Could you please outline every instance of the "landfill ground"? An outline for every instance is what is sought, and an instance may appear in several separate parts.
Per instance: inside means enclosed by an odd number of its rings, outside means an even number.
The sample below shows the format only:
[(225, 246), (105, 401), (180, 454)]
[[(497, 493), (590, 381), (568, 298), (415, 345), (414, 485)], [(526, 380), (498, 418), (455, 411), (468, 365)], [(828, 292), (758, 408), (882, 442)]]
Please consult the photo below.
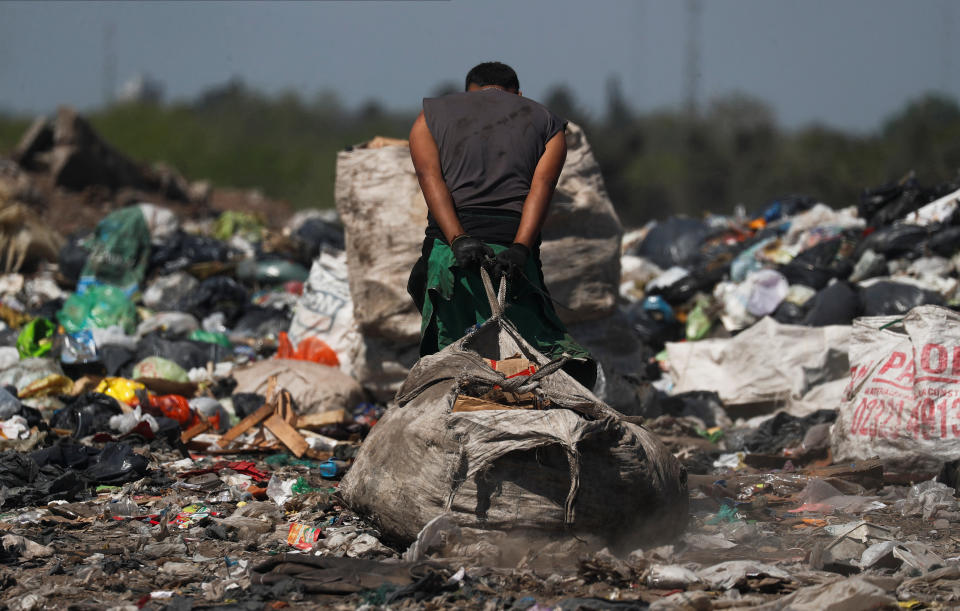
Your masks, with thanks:
[[(534, 549), (516, 566), (479, 566), (466, 559), (435, 557), (417, 566), (401, 562), (403, 550), (378, 543), (379, 532), (338, 503), (335, 481), (323, 479), (308, 464), (277, 466), (292, 459), (264, 461), (262, 456), (231, 456), (231, 461), (284, 480), (303, 478), (314, 491), (296, 495), (281, 509), (269, 498), (257, 502), (225, 483), (238, 473), (229, 469), (195, 475), (222, 458), (197, 456), (191, 465), (178, 454), (144, 445), (136, 450), (148, 458), (159, 474), (117, 487), (109, 487), (83, 501), (19, 507), (0, 516), (6, 562), (2, 570), (2, 602), (10, 609), (193, 608), (346, 608), (385, 604), (392, 608), (539, 608), (590, 609), (667, 608), (715, 609), (752, 608), (803, 595), (808, 603), (785, 608), (883, 608), (883, 604), (913, 609), (952, 607), (960, 595), (956, 519), (958, 508), (951, 495), (928, 499), (926, 519), (923, 500), (910, 499), (910, 487), (887, 483), (878, 463), (791, 471), (758, 471), (745, 467), (727, 476), (691, 476), (692, 513), (687, 533), (674, 543), (614, 555), (605, 550), (541, 559)], [(257, 565), (291, 551), (287, 536), (291, 522), (319, 525), (324, 533), (312, 553), (330, 559), (326, 580), (256, 584)], [(831, 482), (846, 493), (821, 507), (799, 498), (810, 482)], [(897, 553), (881, 554), (867, 570), (857, 566), (867, 547), (895, 540)], [(183, 521), (182, 508), (202, 502), (210, 516)], [(142, 516), (133, 517), (116, 499), (134, 503)], [(355, 558), (370, 559), (375, 566), (344, 564)], [(344, 570), (360, 578), (346, 580)]]
[(544, 276), (574, 335), (599, 360), (598, 381), (589, 391), (511, 333), (496, 315), (434, 359), (416, 360), (421, 319), (405, 289), (427, 218), (404, 141), (381, 138), (342, 152), (337, 163), (337, 211), (292, 211), (258, 194), (187, 181), (172, 168), (138, 165), (100, 140), (87, 121), (67, 108), (33, 125), (0, 169), (0, 604), (6, 609), (239, 609), (328, 608), (577, 610), (636, 609), (960, 609), (960, 444), (960, 182), (924, 187), (913, 178), (866, 189), (859, 201), (836, 209), (807, 196), (773, 200), (749, 215), (672, 218), (624, 233), (582, 130), (570, 124), (568, 157), (543, 241)]

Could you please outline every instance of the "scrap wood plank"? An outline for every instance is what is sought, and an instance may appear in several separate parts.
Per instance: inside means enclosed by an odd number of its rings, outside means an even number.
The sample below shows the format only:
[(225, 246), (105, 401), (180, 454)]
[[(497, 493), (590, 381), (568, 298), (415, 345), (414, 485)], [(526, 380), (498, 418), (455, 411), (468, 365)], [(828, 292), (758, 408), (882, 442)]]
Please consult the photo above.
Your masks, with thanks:
[(278, 414), (274, 414), (264, 422), (264, 426), (280, 440), (296, 457), (300, 457), (305, 453), (309, 446), (303, 436), (299, 433), (287, 422)]
[(244, 418), (221, 437), (221, 444), (231, 442), (254, 426), (261, 423), (272, 415), (274, 411), (273, 405), (269, 404), (265, 404), (258, 409)]
[(188, 442), (199, 435), (209, 430), (212, 426), (209, 420), (203, 420), (182, 432), (181, 436), (181, 440), (184, 444)]
[(329, 425), (348, 422), (348, 417), (344, 409), (340, 408), (339, 409), (317, 413), (300, 415), (297, 420), (296, 424), (297, 428), (302, 428), (307, 429), (314, 428), (318, 428)]

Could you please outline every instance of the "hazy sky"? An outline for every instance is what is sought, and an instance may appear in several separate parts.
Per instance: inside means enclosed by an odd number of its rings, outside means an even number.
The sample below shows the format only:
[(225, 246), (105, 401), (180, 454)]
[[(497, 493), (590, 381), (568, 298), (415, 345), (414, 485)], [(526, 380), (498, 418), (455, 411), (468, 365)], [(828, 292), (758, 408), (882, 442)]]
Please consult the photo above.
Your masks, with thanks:
[[(516, 67), (525, 95), (540, 100), (553, 85), (566, 84), (583, 107), (594, 114), (603, 112), (608, 79), (616, 78), (637, 110), (682, 105), (686, 89), (688, 2), (680, 0), (455, 0), (408, 2), (64, 2), (0, 2), (0, 110), (45, 113), (64, 102), (88, 109), (104, 101), (106, 33), (113, 26), (117, 85), (141, 71), (164, 83), (168, 99), (185, 99), (235, 76), (272, 94), (289, 88), (309, 96), (332, 88), (348, 106), (376, 97), (391, 109), (413, 109), (443, 81), (460, 83), (471, 65), (495, 58)], [(737, 91), (757, 96), (772, 105), (781, 124), (791, 128), (813, 122), (860, 130), (877, 128), (883, 118), (923, 92), (937, 90), (956, 96), (960, 90), (958, 24), (960, 4), (951, 0), (703, 0), (699, 23), (699, 101)]]

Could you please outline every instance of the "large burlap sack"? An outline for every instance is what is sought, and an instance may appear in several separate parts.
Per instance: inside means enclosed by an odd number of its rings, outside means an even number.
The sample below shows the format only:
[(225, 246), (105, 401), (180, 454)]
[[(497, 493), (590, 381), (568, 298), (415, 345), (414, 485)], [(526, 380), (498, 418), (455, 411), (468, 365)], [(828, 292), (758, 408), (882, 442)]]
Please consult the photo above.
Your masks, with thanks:
[(285, 359), (271, 359), (256, 362), (248, 366), (234, 370), (233, 376), (237, 381), (236, 393), (255, 393), (263, 395), (267, 394), (268, 381), (271, 376), (277, 376), (277, 386), (290, 392), (299, 414), (309, 414), (340, 409), (351, 410), (364, 400), (363, 391), (355, 380), (337, 368), (308, 361)]
[[(551, 362), (527, 343), (510, 323), (499, 316), (501, 300), (490, 299), (494, 316), (478, 329), (444, 349), (417, 362), (397, 396), (397, 405), (389, 408), (363, 444), (355, 463), (341, 482), (340, 493), (351, 508), (373, 520), (387, 537), (411, 542), (428, 521), (447, 512), (458, 526), (515, 532), (517, 537), (588, 533), (625, 546), (672, 537), (684, 528), (689, 510), (685, 470), (651, 432), (608, 407), (559, 368), (561, 362)], [(549, 409), (452, 412), (459, 393), (477, 397), (495, 386), (518, 393), (532, 392), (551, 404)], [(540, 367), (533, 376), (507, 378), (492, 369), (485, 359), (503, 359), (518, 353)]]
[[(377, 147), (356, 147), (338, 154), (335, 189), (336, 208), (345, 229), (350, 286), (356, 322), (368, 345), (364, 364), (357, 372), (358, 379), (375, 394), (394, 393), (407, 370), (393, 366), (410, 362), (405, 353), (419, 342), (420, 316), (406, 291), (409, 273), (420, 254), (428, 210), (418, 184), (407, 146), (396, 144)], [(601, 319), (614, 312), (619, 284), (621, 225), (605, 189), (600, 169), (581, 129), (570, 122), (566, 134), (568, 153), (543, 230), (541, 253), (546, 284), (558, 304), (557, 313), (564, 322), (571, 323)], [(401, 371), (400, 377), (386, 372)]]
[(891, 464), (919, 470), (938, 469), (943, 462), (960, 459), (960, 315), (944, 306), (916, 306), (905, 316), (862, 317), (855, 320), (850, 345), (850, 379), (832, 433), (833, 452), (836, 460), (866, 459), (876, 456)]

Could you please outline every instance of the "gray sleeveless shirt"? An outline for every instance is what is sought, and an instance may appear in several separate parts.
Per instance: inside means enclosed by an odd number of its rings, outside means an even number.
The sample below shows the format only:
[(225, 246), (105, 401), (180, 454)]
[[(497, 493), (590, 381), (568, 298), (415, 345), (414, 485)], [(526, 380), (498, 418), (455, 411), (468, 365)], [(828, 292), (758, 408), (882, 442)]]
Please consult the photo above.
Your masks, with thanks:
[(491, 88), (477, 91), (456, 93), (437, 98), (424, 98), (423, 106), (426, 123), (438, 146), (443, 177), (458, 212), (506, 211), (519, 213), (529, 190), (535, 168), (545, 149), (545, 143), (566, 127), (566, 122), (535, 101), (499, 89)]

